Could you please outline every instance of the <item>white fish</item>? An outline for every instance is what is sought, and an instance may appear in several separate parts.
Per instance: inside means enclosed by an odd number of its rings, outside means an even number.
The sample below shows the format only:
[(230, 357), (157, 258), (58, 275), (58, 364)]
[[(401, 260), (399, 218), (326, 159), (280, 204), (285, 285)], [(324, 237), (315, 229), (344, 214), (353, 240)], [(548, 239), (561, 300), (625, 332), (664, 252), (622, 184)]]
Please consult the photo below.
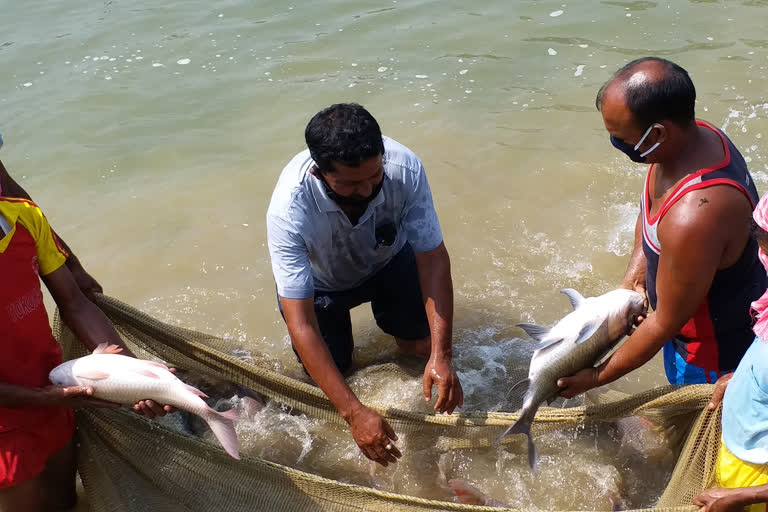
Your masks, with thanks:
[(520, 418), (497, 439), (497, 443), (508, 434), (525, 434), (528, 438), (529, 462), (535, 472), (537, 457), (536, 450), (530, 434), (530, 426), (540, 405), (557, 397), (560, 391), (557, 380), (574, 374), (583, 369), (591, 367), (611, 350), (631, 329), (637, 317), (645, 313), (644, 298), (639, 292), (623, 289), (616, 289), (600, 296), (586, 299), (573, 289), (565, 289), (560, 291), (568, 296), (574, 309), (551, 328), (534, 324), (517, 324), (539, 343), (536, 347), (531, 360), (528, 378), (516, 384), (512, 389), (523, 385), (526, 389)]
[(122, 349), (116, 346), (103, 343), (90, 355), (68, 361), (54, 368), (49, 375), (51, 383), (61, 386), (90, 386), (94, 389), (93, 397), (125, 405), (132, 405), (139, 401), (149, 399), (162, 404), (167, 404), (201, 417), (209, 426), (227, 453), (235, 459), (239, 459), (238, 444), (234, 423), (237, 418), (237, 412), (233, 409), (223, 412), (218, 412), (209, 407), (202, 398), (207, 396), (196, 388), (181, 381), (163, 364), (152, 361), (138, 359), (118, 354)]

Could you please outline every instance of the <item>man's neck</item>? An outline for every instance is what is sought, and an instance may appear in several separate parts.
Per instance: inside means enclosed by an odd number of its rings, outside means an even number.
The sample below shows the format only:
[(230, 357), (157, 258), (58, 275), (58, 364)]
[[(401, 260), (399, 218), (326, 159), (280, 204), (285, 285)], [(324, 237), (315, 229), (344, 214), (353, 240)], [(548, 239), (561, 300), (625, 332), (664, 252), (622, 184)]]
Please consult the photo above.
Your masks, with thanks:
[(353, 226), (357, 224), (367, 209), (367, 205), (363, 207), (340, 206), (341, 210), (347, 217), (350, 221)]
[(674, 183), (688, 175), (708, 165), (714, 154), (713, 150), (706, 136), (706, 132), (702, 132), (702, 130), (709, 130), (694, 124), (684, 132), (682, 137), (683, 142), (678, 153), (668, 160), (658, 165), (660, 176), (663, 176), (664, 181)]

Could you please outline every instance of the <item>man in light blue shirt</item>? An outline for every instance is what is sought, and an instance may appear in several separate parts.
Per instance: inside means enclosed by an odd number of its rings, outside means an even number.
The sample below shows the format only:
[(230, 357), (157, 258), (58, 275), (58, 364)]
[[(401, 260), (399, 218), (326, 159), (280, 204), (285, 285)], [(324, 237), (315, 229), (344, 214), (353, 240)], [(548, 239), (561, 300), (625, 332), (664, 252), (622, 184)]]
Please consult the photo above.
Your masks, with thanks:
[(423, 380), (424, 397), (430, 401), (432, 386), (437, 384), (439, 396), (434, 410), (450, 413), (464, 401), (461, 386), (451, 364), (452, 347), (453, 293), (449, 259), (422, 162), (411, 150), (393, 140), (382, 136), (377, 121), (359, 104), (335, 104), (315, 115), (308, 124), (304, 134), (308, 148), (294, 157), (281, 173), (267, 212), (268, 241), (280, 309), (287, 324), (293, 347), (304, 367), (348, 423), (356, 443), (367, 457), (385, 466), (401, 456), (392, 442), (398, 439), (390, 426), (378, 413), (362, 405), (341, 376), (351, 365), (353, 342), (349, 309), (369, 301), (377, 323), (383, 331), (395, 337), (401, 352), (428, 357)]

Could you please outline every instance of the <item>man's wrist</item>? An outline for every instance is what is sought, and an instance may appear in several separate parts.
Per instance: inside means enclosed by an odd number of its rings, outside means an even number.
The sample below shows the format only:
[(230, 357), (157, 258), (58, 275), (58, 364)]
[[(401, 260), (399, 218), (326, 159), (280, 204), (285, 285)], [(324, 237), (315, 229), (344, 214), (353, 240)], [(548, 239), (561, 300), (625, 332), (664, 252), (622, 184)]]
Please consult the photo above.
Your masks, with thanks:
[(451, 362), (452, 358), (452, 351), (450, 348), (446, 349), (441, 349), (437, 350), (433, 347), (433, 358), (436, 360), (440, 360), (448, 362)]
[(745, 487), (743, 488), (733, 489), (725, 498), (729, 504), (744, 506), (766, 502), (766, 497), (762, 495), (755, 487)]
[(594, 387), (598, 387), (606, 384), (610, 382), (607, 378), (605, 371), (607, 364), (607, 362), (593, 368), (593, 377)]
[(362, 403), (356, 399), (352, 401), (348, 401), (343, 408), (339, 408), (338, 410), (343, 419), (348, 423), (352, 422), (357, 413), (359, 413), (364, 407)]

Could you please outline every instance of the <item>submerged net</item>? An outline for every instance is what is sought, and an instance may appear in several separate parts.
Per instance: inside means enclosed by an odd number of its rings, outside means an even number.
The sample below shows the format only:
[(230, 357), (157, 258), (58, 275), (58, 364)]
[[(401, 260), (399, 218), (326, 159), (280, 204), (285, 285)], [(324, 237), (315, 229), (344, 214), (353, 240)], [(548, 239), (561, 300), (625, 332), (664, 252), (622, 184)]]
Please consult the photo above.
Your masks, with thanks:
[[(181, 433), (126, 410), (78, 410), (79, 470), (93, 512), (119, 511), (188, 512), (273, 510), (278, 511), (355, 511), (504, 510), (499, 508), (464, 505), (401, 495), (332, 480), (247, 455), (239, 461), (230, 458), (218, 445)], [(711, 484), (720, 433), (719, 411), (706, 410), (713, 387), (706, 385), (679, 388), (665, 387), (630, 396), (607, 393), (596, 402), (576, 407), (540, 409), (532, 428), (533, 437), (587, 423), (611, 422), (631, 416), (642, 416), (670, 433), (680, 454), (669, 482), (654, 510), (694, 510), (690, 500)], [(99, 295), (98, 302), (128, 346), (138, 357), (161, 360), (179, 368), (244, 386), (303, 414), (348, 427), (319, 388), (278, 373), (268, 357), (257, 357), (247, 362), (227, 353), (229, 344), (217, 337), (165, 324), (115, 299)], [(419, 433), (440, 451), (487, 447), (519, 416), (512, 412), (474, 412), (440, 415), (394, 409), (385, 403), (365, 403), (383, 415), (398, 433)], [(56, 315), (53, 331), (64, 348), (65, 360), (85, 355), (86, 351)], [(397, 365), (383, 365), (379, 371), (399, 372)], [(506, 439), (520, 444), (518, 435)]]

